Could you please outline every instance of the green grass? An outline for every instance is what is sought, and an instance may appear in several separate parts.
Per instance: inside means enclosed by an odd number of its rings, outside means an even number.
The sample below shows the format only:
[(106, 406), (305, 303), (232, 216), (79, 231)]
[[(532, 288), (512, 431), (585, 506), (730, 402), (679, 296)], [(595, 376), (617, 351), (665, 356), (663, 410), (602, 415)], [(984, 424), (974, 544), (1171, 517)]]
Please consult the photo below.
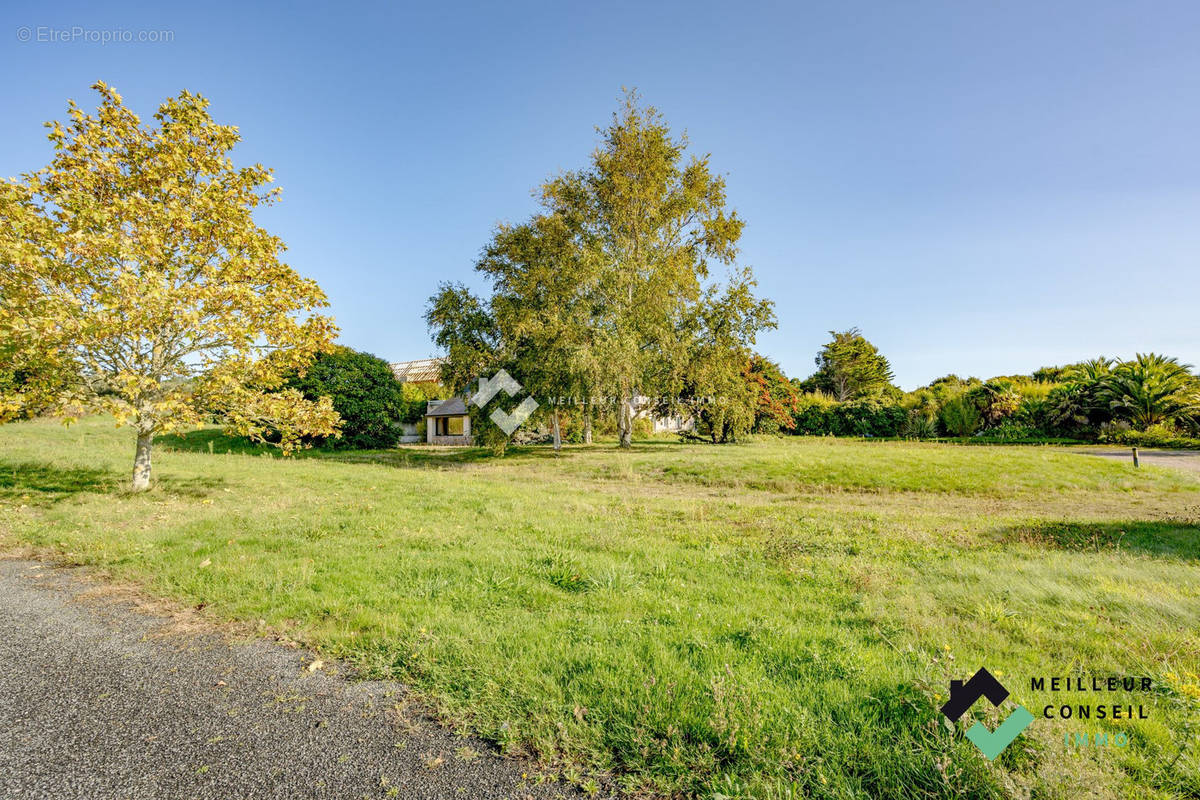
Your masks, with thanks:
[[(473, 450), (310, 453), (286, 461), (206, 430), (160, 442), (155, 458), (156, 489), (142, 496), (123, 492), (133, 448), (128, 432), (94, 418), (67, 429), (45, 421), (0, 427), (0, 531), (10, 541), (45, 547), (228, 620), (259, 621), (357, 666), (364, 676), (404, 680), (453, 722), (516, 752), (532, 753), (568, 778), (605, 777), (630, 793), (710, 797), (1075, 797), (1083, 786), (1103, 797), (1200, 796), (1196, 714), (1186, 676), (1200, 670), (1200, 479), (1184, 472), (1142, 468), (1044, 447), (996, 447), (793, 438), (721, 447), (648, 442), (625, 454), (608, 445), (572, 448), (559, 457), (543, 449), (519, 450), (500, 461)], [(993, 764), (980, 753), (937, 713), (952, 677), (968, 678), (981, 665), (998, 673), (1019, 702), (1039, 719)], [(1156, 681), (1151, 697), (1117, 695), (1149, 708), (1146, 722), (1072, 725), (1039, 718), (1050, 696), (1030, 691), (1030, 675), (1148, 674)], [(1128, 748), (1064, 751), (1065, 730), (1131, 734)], [(994, 726), (1000, 717), (984, 701), (974, 711)]]

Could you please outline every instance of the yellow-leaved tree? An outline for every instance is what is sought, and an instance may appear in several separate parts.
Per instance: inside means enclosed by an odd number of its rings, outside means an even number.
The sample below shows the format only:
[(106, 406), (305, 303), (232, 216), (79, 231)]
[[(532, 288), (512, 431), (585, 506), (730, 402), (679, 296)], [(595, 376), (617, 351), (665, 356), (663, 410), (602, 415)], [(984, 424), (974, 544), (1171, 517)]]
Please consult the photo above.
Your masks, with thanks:
[(236, 169), (228, 155), (240, 138), (236, 126), (214, 124), (205, 98), (186, 91), (162, 103), (154, 117), (158, 125), (145, 127), (113, 88), (101, 82), (94, 85), (101, 103), (93, 116), (70, 101), (68, 122), (46, 123), (56, 153), (48, 167), (0, 182), (0, 378), (0, 421), (32, 408), (71, 417), (103, 411), (137, 430), (132, 490), (149, 488), (154, 435), (219, 418), (233, 431), (260, 440), (270, 438), (288, 452), (306, 437), (335, 435), (339, 419), (327, 397), (313, 403), (294, 390), (279, 390), (288, 371), (303, 370), (316, 353), (330, 349), (336, 329), (331, 318), (313, 312), (328, 305), (321, 288), (279, 260), (285, 244), (254, 223), (253, 210), (277, 200), (270, 170), (259, 164)]

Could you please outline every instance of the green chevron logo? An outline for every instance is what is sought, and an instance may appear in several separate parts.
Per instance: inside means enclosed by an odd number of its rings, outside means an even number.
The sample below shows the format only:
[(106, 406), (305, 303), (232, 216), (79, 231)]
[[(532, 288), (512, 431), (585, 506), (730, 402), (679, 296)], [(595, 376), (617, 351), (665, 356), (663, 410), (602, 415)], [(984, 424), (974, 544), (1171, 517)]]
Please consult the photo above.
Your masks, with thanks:
[[(1009, 692), (986, 668), (981, 668), (965, 683), (960, 680), (951, 680), (949, 701), (941, 707), (942, 713), (952, 722), (957, 721), (964, 714), (982, 697), (986, 697), (994, 706), (998, 706), (1008, 698)], [(1034, 718), (1032, 714), (1022, 706), (1018, 706), (995, 730), (990, 730), (980, 722), (976, 722), (966, 733), (967, 738), (975, 744), (987, 759), (993, 760), (1027, 728)]]
[(966, 733), (967, 738), (974, 743), (989, 760), (994, 760), (1034, 719), (1033, 715), (1022, 706), (1018, 706), (1014, 712), (1000, 725), (994, 731), (990, 730), (980, 722), (976, 722)]

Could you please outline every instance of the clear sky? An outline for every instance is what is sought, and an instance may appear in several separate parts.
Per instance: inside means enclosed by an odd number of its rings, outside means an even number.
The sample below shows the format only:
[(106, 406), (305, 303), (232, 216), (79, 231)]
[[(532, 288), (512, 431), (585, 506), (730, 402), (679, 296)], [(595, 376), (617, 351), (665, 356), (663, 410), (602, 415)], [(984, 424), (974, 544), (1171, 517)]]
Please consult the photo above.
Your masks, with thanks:
[[(434, 354), (422, 317), (425, 301), (443, 279), (483, 288), (471, 265), (496, 222), (521, 220), (535, 209), (530, 191), (551, 173), (584, 165), (625, 86), (636, 87), (728, 177), (729, 199), (747, 221), (741, 255), (777, 306), (780, 328), (761, 337), (758, 348), (796, 377), (806, 376), (828, 329), (858, 326), (891, 359), (900, 385), (909, 389), (948, 372), (989, 377), (1092, 356), (1155, 350), (1200, 364), (1200, 2), (857, 2), (850, 0), (785, 4), (549, 3), (196, 3), (6, 2), (0, 10), (0, 175), (14, 175), (46, 164), (52, 155), (41, 122), (64, 118), (67, 97), (95, 107), (89, 84), (103, 78), (147, 119), (162, 99), (186, 88), (209, 97), (216, 120), (239, 125), (244, 137), (235, 159), (274, 166), (284, 199), (259, 220), (288, 243), (291, 266), (321, 282), (347, 344), (395, 361)], [(171, 31), (170, 42), (141, 42), (142, 32)], [(106, 30), (133, 41), (95, 42)]]

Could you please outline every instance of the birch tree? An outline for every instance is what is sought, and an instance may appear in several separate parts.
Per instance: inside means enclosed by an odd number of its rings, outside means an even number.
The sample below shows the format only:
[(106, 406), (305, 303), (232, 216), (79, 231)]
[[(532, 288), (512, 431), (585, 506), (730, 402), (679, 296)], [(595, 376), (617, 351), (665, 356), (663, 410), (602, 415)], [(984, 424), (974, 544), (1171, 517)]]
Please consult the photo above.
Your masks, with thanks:
[(588, 397), (594, 389), (595, 364), (592, 332), (593, 298), (598, 273), (587, 249), (579, 247), (575, 222), (561, 214), (542, 214), (521, 225), (500, 225), (475, 268), (493, 279), (492, 313), (524, 387), (548, 406), (538, 410), (550, 418), (555, 450), (562, 447), (562, 406), (571, 397)]
[(301, 435), (334, 435), (338, 419), (327, 397), (309, 402), (296, 390), (278, 391), (286, 374), (305, 367), (316, 353), (329, 350), (335, 330), (332, 319), (314, 312), (328, 304), (316, 282), (301, 277), (280, 259), (285, 243), (254, 223), (254, 211), (277, 200), (271, 171), (260, 164), (235, 168), (228, 154), (240, 139), (237, 127), (213, 123), (206, 98), (185, 91), (161, 104), (150, 127), (126, 107), (116, 90), (101, 82), (93, 86), (101, 98), (97, 111), (89, 115), (71, 101), (68, 121), (47, 123), (55, 154), (49, 166), (0, 184), (0, 372), (24, 375), (0, 394), (0, 418), (11, 418), (32, 404), (71, 417), (104, 410), (137, 432), (131, 487), (137, 492), (150, 486), (152, 444), (156, 435), (220, 416), (231, 430), (255, 439), (271, 435), (285, 451), (299, 445)]
[[(734, 268), (725, 291), (708, 278), (711, 263), (733, 265), (744, 222), (726, 207), (725, 180), (711, 171), (708, 156), (686, 158), (687, 137), (674, 137), (656, 109), (642, 106), (632, 91), (614, 116), (587, 168), (558, 175), (541, 186), (540, 211), (523, 224), (499, 226), (475, 267), (492, 279), (492, 297), (477, 299), (462, 287), (444, 286), (431, 300), (427, 320), (449, 358), (446, 374), (455, 379), (486, 361), (511, 365), (526, 388), (544, 400), (567, 396), (584, 397), (585, 436), (590, 440), (591, 400), (598, 395), (616, 399), (620, 447), (631, 447), (635, 399), (715, 382), (681, 374), (704, 366), (712, 376), (733, 377), (740, 398), (729, 402), (741, 409), (746, 386), (741, 374), (757, 331), (775, 324), (770, 303), (753, 298), (751, 272)], [(713, 334), (715, 327), (740, 333), (701, 343), (700, 337)], [(560, 444), (557, 408), (548, 411)]]
[(673, 136), (665, 120), (653, 107), (640, 105), (638, 94), (629, 91), (602, 136), (588, 168), (553, 179), (543, 186), (542, 202), (548, 212), (576, 221), (580, 249), (589, 252), (597, 274), (589, 299), (592, 312), (590, 358), (597, 371), (597, 384), (618, 400), (619, 446), (631, 447), (635, 397), (657, 393), (663, 388), (657, 378), (671, 374), (670, 366), (686, 360), (690, 344), (679, 323), (702, 298), (711, 263), (733, 265), (744, 222), (726, 207), (725, 180), (711, 170), (708, 155), (687, 157), (687, 136)]

